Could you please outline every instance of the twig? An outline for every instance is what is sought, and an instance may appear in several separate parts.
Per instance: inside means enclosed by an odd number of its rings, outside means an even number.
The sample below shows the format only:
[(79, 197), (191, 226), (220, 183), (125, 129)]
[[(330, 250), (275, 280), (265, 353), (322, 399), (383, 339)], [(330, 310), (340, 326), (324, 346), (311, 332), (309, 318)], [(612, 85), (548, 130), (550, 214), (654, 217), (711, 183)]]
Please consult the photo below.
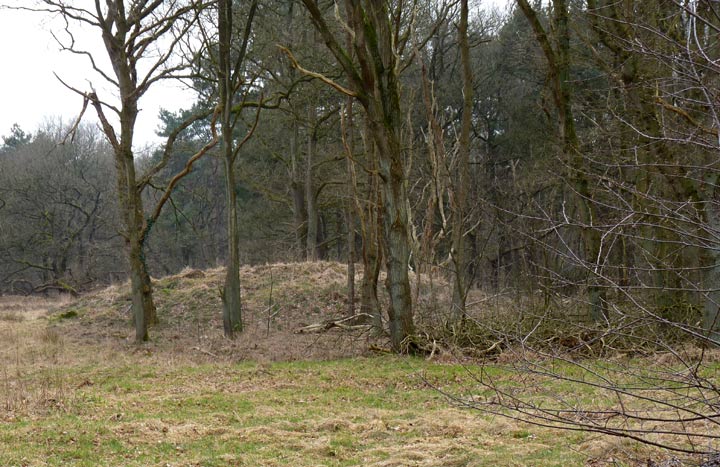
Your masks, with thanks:
[(273, 272), (271, 266), (270, 271), (270, 289), (268, 305), (268, 313), (267, 324), (266, 337), (269, 337), (270, 330), (271, 320), (277, 313), (273, 314), (272, 312), (273, 302)]
[(308, 76), (318, 79), (341, 93), (351, 97), (358, 97), (357, 93), (344, 87), (331, 79), (319, 73), (313, 72), (302, 67), (297, 61), (290, 50), (282, 46), (278, 45), (277, 47), (283, 52), (284, 52), (290, 61), (293, 68)]
[(198, 347), (192, 347), (192, 351), (193, 350), (200, 352), (218, 359), (220, 358), (219, 356), (209, 351), (202, 349)]

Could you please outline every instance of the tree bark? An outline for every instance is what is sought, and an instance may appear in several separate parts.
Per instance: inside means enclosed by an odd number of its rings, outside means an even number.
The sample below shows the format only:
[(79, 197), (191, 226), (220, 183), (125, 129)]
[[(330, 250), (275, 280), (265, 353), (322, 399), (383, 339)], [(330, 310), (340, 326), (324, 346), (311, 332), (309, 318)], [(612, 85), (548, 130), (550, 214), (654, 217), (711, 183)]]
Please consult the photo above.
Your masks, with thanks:
[(347, 302), (348, 306), (347, 311), (347, 316), (353, 316), (355, 313), (355, 270), (356, 254), (355, 217), (354, 213), (357, 202), (357, 196), (353, 174), (354, 173), (352, 160), (354, 147), (354, 136), (353, 100), (349, 96), (346, 103), (347, 118), (347, 135), (343, 135), (343, 138), (346, 142), (346, 149), (348, 153), (348, 157), (346, 157), (347, 177), (347, 185), (348, 198), (345, 207), (345, 220), (347, 227)]
[[(117, 186), (119, 204), (123, 219), (125, 240), (130, 269), (132, 306), (135, 328), (135, 342), (140, 343), (148, 340), (148, 326), (157, 323), (157, 316), (152, 294), (152, 287), (144, 256), (144, 242), (147, 229), (145, 223), (143, 202), (138, 186), (132, 147), (135, 122), (138, 114), (137, 99), (133, 92), (134, 87), (129, 76), (129, 71), (120, 66), (128, 74), (119, 74), (120, 94), (124, 98), (120, 118), (120, 141), (115, 141), (114, 148), (115, 163), (118, 173)], [(105, 120), (103, 127), (108, 137), (115, 134)], [(99, 103), (96, 99), (94, 104), (99, 114), (102, 114)], [(114, 56), (117, 62), (121, 57)]]
[(232, 111), (234, 94), (234, 82), (231, 61), (232, 50), (231, 43), (233, 32), (233, 9), (232, 0), (218, 0), (218, 27), (219, 41), (218, 64), (219, 98), (222, 109), (221, 117), (223, 161), (225, 175), (227, 245), (228, 255), (226, 266), (226, 274), (222, 293), (223, 309), (223, 321), (224, 335), (228, 338), (233, 339), (235, 332), (242, 331), (241, 292), (239, 274), (240, 261), (239, 256), (239, 233), (234, 165), (236, 151), (233, 132), (234, 128), (234, 116)]
[(328, 79), (323, 80), (337, 89), (358, 99), (367, 115), (371, 138), (377, 150), (383, 207), (384, 236), (387, 249), (387, 287), (390, 299), (388, 312), (392, 345), (397, 352), (405, 350), (404, 343), (414, 332), (412, 303), (408, 272), (409, 254), (409, 242), (406, 180), (404, 154), (401, 138), (402, 118), (400, 100), (400, 85), (399, 81), (401, 45), (398, 41), (401, 15), (402, 11), (390, 13), (391, 4), (382, 0), (345, 0), (348, 27), (353, 29), (353, 53), (346, 52), (326, 21), (315, 0), (302, 0), (311, 17), (314, 25), (338, 63), (344, 70), (350, 84), (350, 91)]
[(133, 237), (129, 242), (129, 250), (128, 255), (130, 263), (131, 293), (132, 306), (134, 318), (135, 332), (135, 339), (137, 343), (149, 340), (148, 329), (150, 325), (157, 324), (157, 317), (152, 294), (152, 288), (149, 275), (146, 270), (144, 254), (142, 245)]
[(409, 258), (410, 248), (408, 224), (407, 197), (404, 168), (399, 142), (394, 133), (381, 128), (371, 122), (375, 142), (379, 147), (379, 168), (383, 183), (381, 188), (384, 226), (383, 233), (387, 251), (386, 268), (387, 272), (386, 285), (389, 295), (388, 320), (392, 346), (397, 351), (402, 351), (406, 338), (412, 335), (414, 330), (409, 272)]
[[(381, 267), (382, 251), (380, 247), (381, 229), (381, 205), (376, 168), (377, 159), (374, 150), (374, 146), (368, 137), (367, 118), (365, 118), (366, 124), (364, 130), (360, 132), (366, 157), (371, 165), (367, 181), (368, 193), (362, 202), (359, 198), (357, 192), (357, 178), (353, 160), (348, 157), (348, 168), (351, 187), (353, 207), (359, 222), (362, 244), (362, 252), (363, 273), (360, 289), (360, 310), (361, 318), (357, 321), (361, 323), (372, 324), (378, 336), (383, 332), (382, 318), (379, 301), (377, 295), (378, 280)], [(345, 145), (348, 156), (352, 156), (351, 145)]]
[(457, 186), (455, 196), (456, 202), (454, 216), (452, 240), (452, 257), (454, 273), (454, 277), (451, 316), (453, 322), (462, 321), (466, 314), (466, 300), (468, 289), (468, 275), (467, 256), (464, 233), (468, 211), (468, 201), (470, 166), (470, 136), (472, 120), (473, 102), (473, 81), (468, 34), (468, 0), (461, 0), (461, 15), (458, 30), (458, 39), (462, 63), (463, 95), (463, 102), (461, 131), (458, 142), (458, 151)]
[(234, 167), (233, 160), (226, 155), (224, 163), (225, 168), (227, 228), (227, 244), (228, 254), (225, 280), (223, 290), (223, 324), (225, 337), (234, 338), (234, 332), (241, 332), (243, 328), (242, 319), (241, 285), (239, 275), (240, 262), (239, 253), (239, 234), (235, 185)]
[(371, 189), (371, 196), (368, 209), (363, 217), (361, 229), (363, 244), (362, 250), (363, 274), (361, 282), (360, 303), (360, 312), (365, 315), (364, 322), (370, 323), (378, 334), (383, 333), (383, 323), (378, 294), (378, 281), (382, 263), (381, 233), (380, 196), (377, 187)]
[(291, 170), (291, 190), (293, 202), (293, 217), (295, 234), (296, 246), (298, 253), (302, 259), (305, 259), (307, 231), (307, 213), (305, 199), (305, 188), (300, 178), (300, 171), (298, 167), (298, 152), (299, 133), (297, 120), (293, 120), (293, 127), (290, 142)]
[(318, 226), (319, 218), (318, 214), (313, 176), (313, 167), (317, 143), (317, 135), (316, 131), (317, 119), (316, 113), (312, 102), (308, 106), (307, 152), (306, 157), (305, 188), (305, 195), (307, 214), (306, 260), (312, 262), (318, 260)]

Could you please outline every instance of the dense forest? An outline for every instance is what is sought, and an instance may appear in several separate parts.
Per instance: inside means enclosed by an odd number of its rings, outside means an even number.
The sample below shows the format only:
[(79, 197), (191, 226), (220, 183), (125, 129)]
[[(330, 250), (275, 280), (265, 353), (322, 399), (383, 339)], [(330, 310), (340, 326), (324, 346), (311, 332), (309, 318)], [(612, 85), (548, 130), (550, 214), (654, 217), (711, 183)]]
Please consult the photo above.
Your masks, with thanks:
[[(83, 113), (96, 113), (100, 125), (49, 123), (38, 129), (13, 128), (0, 149), (0, 294), (73, 293), (130, 279), (136, 341), (147, 340), (156, 316), (150, 279), (192, 268), (227, 267), (222, 296), (225, 335), (236, 338), (243, 330), (241, 265), (297, 261), (337, 261), (348, 265), (347, 314), (389, 336), (391, 348), (398, 352), (422, 351), (424, 339), (456, 338), (472, 348), (475, 335), (493, 336), (488, 343), (534, 345), (539, 349), (573, 348), (594, 353), (669, 350), (688, 371), (680, 378), (668, 371), (657, 379), (697, 391), (667, 403), (677, 424), (698, 418), (715, 423), (716, 388), (679, 349), (690, 342), (702, 349), (720, 344), (720, 9), (716, 1), (518, 0), (499, 13), (467, 0), (359, 0), (111, 2), (93, 7), (57, 0), (44, 0), (38, 10), (65, 16), (69, 28), (94, 28), (111, 67), (88, 61), (112, 93), (67, 87), (85, 98)], [(178, 113), (162, 111), (162, 146), (139, 152), (132, 133), (144, 92), (161, 80), (179, 80), (197, 91), (196, 105)], [(560, 411), (551, 414), (508, 393), (501, 404), (523, 408), (522, 419), (640, 437), (625, 425), (575, 419)], [(447, 283), (447, 300), (433, 310), (441, 325), (429, 332), (416, 322), (418, 290), (432, 285), (410, 277), (436, 277)], [(513, 302), (494, 322), (481, 313), (500, 299)], [(80, 53), (74, 42), (58, 37), (64, 53)], [(615, 387), (618, 380), (600, 375), (595, 383)], [(703, 432), (679, 426), (696, 441), (702, 442)], [(486, 298), (468, 302), (474, 292)]]

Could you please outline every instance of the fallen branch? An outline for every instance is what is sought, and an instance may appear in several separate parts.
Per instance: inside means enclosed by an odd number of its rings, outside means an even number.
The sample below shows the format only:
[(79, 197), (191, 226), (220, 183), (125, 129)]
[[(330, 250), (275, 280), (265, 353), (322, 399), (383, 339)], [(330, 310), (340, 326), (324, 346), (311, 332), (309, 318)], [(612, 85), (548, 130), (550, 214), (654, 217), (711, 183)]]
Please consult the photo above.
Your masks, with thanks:
[(198, 347), (192, 347), (192, 350), (194, 350), (205, 354), (215, 358), (217, 359), (221, 358), (219, 356), (213, 353), (206, 350), (202, 349)]
[(379, 353), (381, 353), (392, 354), (393, 352), (391, 349), (378, 346), (379, 345), (370, 345), (369, 350)]
[(361, 325), (346, 324), (349, 322), (353, 322), (365, 317), (372, 317), (364, 312), (338, 320), (328, 320), (321, 323), (317, 323), (299, 328), (294, 331), (295, 334), (314, 333), (326, 332), (327, 331), (336, 328), (346, 331), (368, 331), (372, 329), (374, 325), (368, 324), (359, 324)]

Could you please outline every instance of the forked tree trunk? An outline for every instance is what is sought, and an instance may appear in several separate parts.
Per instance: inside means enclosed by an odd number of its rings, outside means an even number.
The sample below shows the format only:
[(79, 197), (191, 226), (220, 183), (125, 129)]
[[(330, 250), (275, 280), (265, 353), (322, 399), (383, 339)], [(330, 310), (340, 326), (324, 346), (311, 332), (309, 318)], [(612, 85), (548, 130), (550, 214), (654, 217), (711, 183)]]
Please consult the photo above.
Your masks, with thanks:
[(383, 0), (348, 0), (344, 2), (348, 20), (347, 27), (353, 29), (353, 50), (350, 54), (342, 48), (341, 42), (325, 21), (323, 13), (314, 0), (302, 0), (312, 19), (313, 23), (331, 52), (345, 72), (352, 90), (345, 89), (335, 83), (334, 87), (358, 99), (364, 109), (369, 122), (370, 138), (377, 149), (379, 171), (382, 182), (381, 192), (384, 210), (384, 234), (387, 251), (387, 284), (390, 300), (388, 312), (392, 345), (396, 351), (404, 351), (404, 341), (414, 333), (413, 313), (408, 271), (409, 253), (409, 241), (405, 163), (401, 135), (403, 123), (401, 111), (399, 74), (401, 69), (400, 58), (402, 46), (399, 42), (402, 15), (400, 11), (391, 12), (390, 9), (399, 7)]

